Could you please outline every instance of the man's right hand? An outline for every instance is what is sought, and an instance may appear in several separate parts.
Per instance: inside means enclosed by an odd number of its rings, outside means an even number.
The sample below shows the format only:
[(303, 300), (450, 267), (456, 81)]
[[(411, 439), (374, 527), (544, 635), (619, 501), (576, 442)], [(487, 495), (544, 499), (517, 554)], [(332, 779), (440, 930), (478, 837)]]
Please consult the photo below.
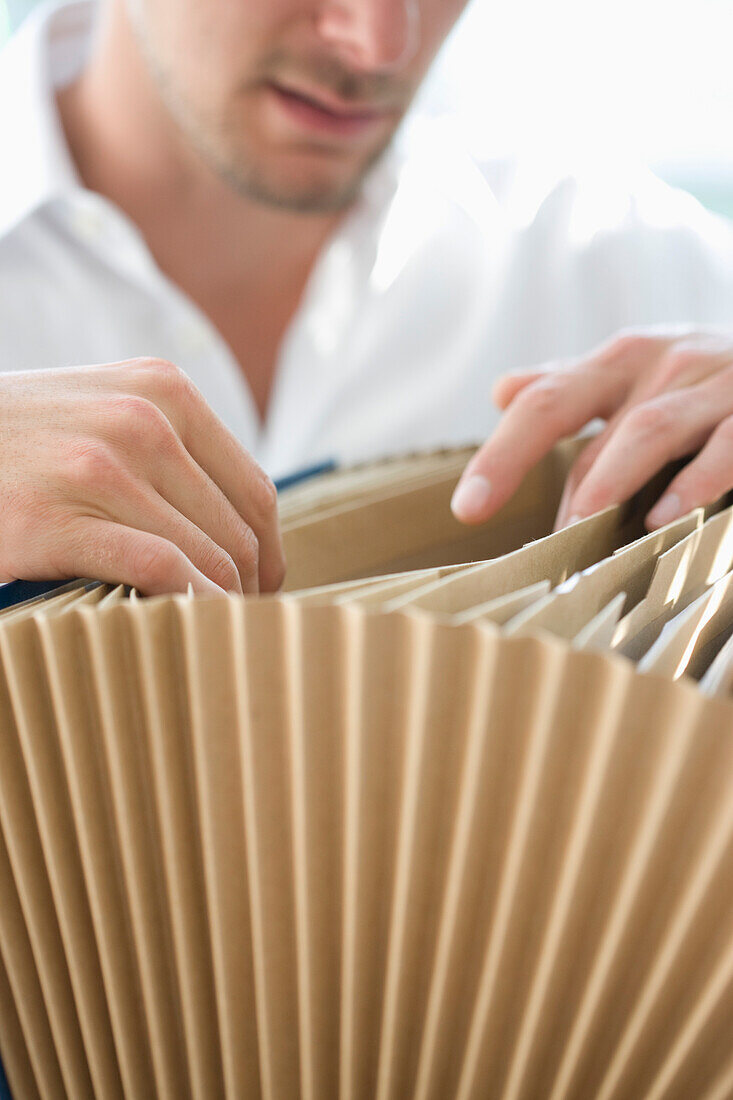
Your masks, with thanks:
[(285, 567), (273, 484), (213, 412), (185, 373), (170, 363), (155, 359), (140, 359), (103, 366), (0, 374), (0, 579), (50, 580), (83, 577), (130, 585), (149, 595), (186, 591), (190, 583), (197, 592), (277, 590), (283, 581)]

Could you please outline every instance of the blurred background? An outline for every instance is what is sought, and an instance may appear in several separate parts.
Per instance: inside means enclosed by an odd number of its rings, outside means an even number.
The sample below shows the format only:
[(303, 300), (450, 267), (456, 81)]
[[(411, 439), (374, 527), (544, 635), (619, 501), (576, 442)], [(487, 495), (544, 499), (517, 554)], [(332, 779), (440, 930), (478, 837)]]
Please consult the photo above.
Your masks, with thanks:
[[(445, 48), (422, 96), (426, 109), (457, 114), (473, 145), (489, 155), (520, 154), (525, 150), (569, 157), (596, 153), (645, 162), (668, 181), (687, 188), (711, 208), (733, 217), (733, 70), (729, 58), (733, 32), (732, 0), (614, 0), (613, 5), (591, 0), (473, 0)], [(0, 42), (16, 27), (39, 0), (0, 0)]]

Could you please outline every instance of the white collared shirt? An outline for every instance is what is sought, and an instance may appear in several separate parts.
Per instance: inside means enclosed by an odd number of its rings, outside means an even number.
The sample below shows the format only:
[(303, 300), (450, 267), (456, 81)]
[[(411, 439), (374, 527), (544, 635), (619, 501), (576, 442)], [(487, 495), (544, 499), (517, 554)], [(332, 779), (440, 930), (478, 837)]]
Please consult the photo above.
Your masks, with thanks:
[(39, 10), (0, 55), (0, 371), (107, 362), (143, 355), (170, 359), (186, 370), (214, 409), (273, 477), (325, 459), (349, 462), (396, 451), (476, 440), (488, 434), (498, 415), (489, 402), (492, 382), (507, 370), (583, 353), (623, 327), (682, 323), (733, 326), (733, 227), (646, 173), (615, 169), (561, 176), (546, 165), (477, 164), (451, 135), (449, 126), (413, 118), (406, 138), (370, 176), (361, 201), (323, 250), (281, 347), (267, 421), (261, 425), (243, 373), (227, 344), (198, 307), (160, 272), (140, 232), (117, 207), (80, 184), (61, 129), (53, 92), (80, 71), (90, 42), (94, 5), (86, 0)]

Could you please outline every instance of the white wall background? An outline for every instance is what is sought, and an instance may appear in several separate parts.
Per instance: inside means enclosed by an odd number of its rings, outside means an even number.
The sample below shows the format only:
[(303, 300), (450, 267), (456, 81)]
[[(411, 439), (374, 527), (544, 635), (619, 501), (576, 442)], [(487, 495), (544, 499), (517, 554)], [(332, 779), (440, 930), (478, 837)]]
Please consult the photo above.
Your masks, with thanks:
[(733, 2), (727, 0), (591, 0), (474, 0), (445, 50), (440, 73), (444, 87), (451, 86), (462, 106), (490, 123), (493, 141), (511, 149), (518, 141), (616, 144), (652, 160), (673, 157), (733, 158), (733, 68), (730, 57), (733, 40)]
[[(714, 207), (733, 214), (733, 0), (500, 0), (474, 0), (446, 46), (423, 98), (429, 106), (457, 111), (475, 142), (489, 153), (520, 153), (524, 149), (587, 154), (597, 149), (650, 163), (666, 177), (687, 186)], [(15, 26), (37, 0), (0, 0), (0, 25)]]

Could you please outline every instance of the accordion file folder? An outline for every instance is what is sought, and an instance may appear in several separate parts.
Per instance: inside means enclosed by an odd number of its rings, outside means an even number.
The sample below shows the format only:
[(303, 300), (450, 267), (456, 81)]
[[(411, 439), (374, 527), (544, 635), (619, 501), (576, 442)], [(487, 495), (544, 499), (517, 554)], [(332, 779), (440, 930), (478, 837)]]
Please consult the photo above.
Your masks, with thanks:
[(446, 507), (465, 455), (435, 454), (328, 476), (282, 498), (291, 591), (268, 598), (141, 598), (120, 588), (83, 584), (0, 614), (0, 1050), (14, 1098), (217, 1098), (435, 1100), (722, 1100), (733, 1096), (733, 587), (733, 513), (721, 502), (650, 535), (643, 529), (644, 498), (549, 535), (572, 448), (562, 448), (527, 480), (518, 498), (484, 529), (460, 528)]

